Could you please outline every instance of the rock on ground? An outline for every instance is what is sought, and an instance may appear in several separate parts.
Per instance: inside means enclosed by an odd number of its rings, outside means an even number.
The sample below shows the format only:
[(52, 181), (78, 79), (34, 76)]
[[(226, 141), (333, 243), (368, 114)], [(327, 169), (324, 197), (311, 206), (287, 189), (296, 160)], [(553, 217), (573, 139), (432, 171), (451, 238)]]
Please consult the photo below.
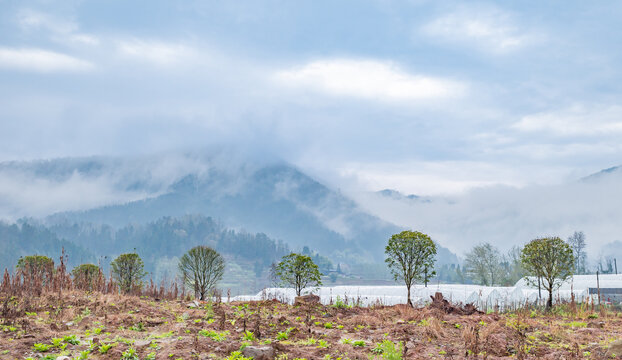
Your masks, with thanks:
[(312, 294), (308, 294), (310, 295), (299, 296), (295, 298), (294, 306), (304, 305), (305, 304), (316, 304), (320, 303), (320, 297), (316, 295)]
[(242, 352), (243, 356), (247, 357), (251, 357), (255, 360), (270, 360), (274, 359), (275, 355), (275, 351), (272, 347), (266, 346), (261, 347), (251, 346), (246, 346)]
[(611, 343), (606, 355), (607, 358), (610, 358), (614, 357), (614, 353), (616, 358), (622, 357), (622, 338)]

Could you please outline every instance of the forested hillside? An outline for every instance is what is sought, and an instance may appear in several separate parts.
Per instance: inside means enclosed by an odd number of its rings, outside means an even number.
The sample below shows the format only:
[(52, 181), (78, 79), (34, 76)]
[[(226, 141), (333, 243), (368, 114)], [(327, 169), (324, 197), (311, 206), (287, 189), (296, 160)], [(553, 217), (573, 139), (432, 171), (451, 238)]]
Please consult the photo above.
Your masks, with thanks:
[(0, 222), (0, 269), (8, 268), (13, 269), (20, 257), (34, 254), (47, 255), (56, 261), (60, 258), (63, 247), (68, 258), (70, 266), (78, 265), (82, 262), (91, 262), (95, 260), (94, 253), (69, 241), (62, 240), (53, 232), (41, 225), (36, 225), (23, 220), (15, 224), (8, 224)]
[(281, 241), (274, 240), (262, 233), (253, 234), (242, 231), (231, 230), (218, 223), (211, 218), (199, 215), (190, 215), (179, 218), (163, 217), (158, 220), (144, 224), (129, 224), (116, 230), (108, 225), (102, 225), (85, 222), (79, 223), (73, 223), (67, 222), (50, 225), (50, 230), (61, 237), (88, 248), (93, 252), (99, 254), (105, 254), (110, 257), (121, 253), (135, 251), (139, 253), (145, 262), (147, 271), (154, 272), (158, 277), (163, 276), (166, 271), (174, 270), (167, 264), (173, 259), (180, 256), (192, 247), (199, 245), (207, 245), (226, 255), (233, 261), (251, 262), (259, 274), (260, 270), (267, 269), (272, 262), (289, 252), (288, 245)]
[(0, 224), (0, 267), (13, 270), (20, 256), (35, 254), (48, 255), (57, 262), (64, 247), (70, 268), (83, 262), (100, 263), (107, 271), (110, 261), (122, 253), (136, 251), (145, 262), (145, 269), (155, 281), (170, 281), (176, 276), (178, 259), (184, 252), (197, 245), (209, 245), (224, 255), (227, 260), (227, 268), (223, 285), (237, 291), (253, 291), (268, 284), (268, 275), (270, 264), (289, 252), (289, 248), (285, 242), (274, 240), (261, 233), (254, 234), (229, 229), (216, 222), (211, 218), (202, 216), (187, 216), (180, 218), (165, 217), (146, 224), (129, 224), (116, 230), (110, 226), (87, 223), (73, 223), (69, 222), (53, 224), (48, 227), (37, 223), (33, 220), (24, 220), (12, 225)]

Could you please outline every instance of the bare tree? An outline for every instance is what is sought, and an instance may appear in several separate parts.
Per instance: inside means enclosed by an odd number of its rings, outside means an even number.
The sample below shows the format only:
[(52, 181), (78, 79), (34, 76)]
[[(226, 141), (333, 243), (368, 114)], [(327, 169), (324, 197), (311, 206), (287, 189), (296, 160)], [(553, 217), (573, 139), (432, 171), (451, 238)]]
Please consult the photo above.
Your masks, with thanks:
[(511, 286), (524, 277), (524, 270), (521, 261), (521, 253), (522, 249), (518, 246), (514, 246), (502, 257), (501, 266), (503, 268), (504, 274), (503, 285), (507, 286)]
[(194, 291), (196, 297), (201, 300), (205, 300), (208, 292), (214, 289), (216, 285), (223, 277), (225, 268), (225, 261), (219, 253), (210, 247), (206, 246), (196, 246), (183, 255), (179, 263), (179, 270), (186, 286), (190, 288)]
[(476, 246), (466, 255), (465, 268), (467, 275), (474, 281), (487, 286), (493, 286), (500, 283), (502, 279), (501, 278), (502, 270), (499, 250), (489, 243), (483, 243)]
[(586, 256), (585, 249), (586, 245), (584, 232), (580, 231), (579, 232), (575, 231), (568, 239), (568, 244), (571, 246), (575, 260), (575, 270), (577, 274), (584, 274), (586, 271)]

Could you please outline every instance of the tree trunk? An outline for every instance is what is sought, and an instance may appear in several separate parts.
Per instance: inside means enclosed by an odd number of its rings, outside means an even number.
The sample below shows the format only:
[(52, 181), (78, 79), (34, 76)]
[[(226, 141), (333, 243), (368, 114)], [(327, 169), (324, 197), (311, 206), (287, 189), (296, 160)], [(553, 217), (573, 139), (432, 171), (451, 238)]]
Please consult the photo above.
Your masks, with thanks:
[(551, 289), (549, 292), (549, 295), (547, 303), (547, 310), (551, 310), (552, 308), (553, 297), (553, 293)]
[(407, 286), (407, 305), (408, 305), (412, 307), (413, 307), (413, 304), (412, 303), (410, 293), (411, 295), (411, 287), (409, 286)]

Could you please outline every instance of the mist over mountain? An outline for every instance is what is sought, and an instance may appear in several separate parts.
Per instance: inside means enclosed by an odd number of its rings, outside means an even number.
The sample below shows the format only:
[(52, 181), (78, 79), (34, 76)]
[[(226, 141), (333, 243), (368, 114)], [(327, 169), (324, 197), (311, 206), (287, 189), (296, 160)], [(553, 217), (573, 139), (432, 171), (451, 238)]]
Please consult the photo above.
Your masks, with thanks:
[(622, 199), (622, 172), (619, 167), (613, 167), (585, 177), (554, 185), (532, 185), (523, 187), (491, 186), (476, 188), (459, 194), (425, 197), (425, 202), (421, 199), (413, 199), (393, 191), (384, 191), (377, 193), (354, 193), (354, 197), (361, 206), (371, 213), (389, 222), (422, 230), (457, 254), (468, 252), (476, 243), (489, 242), (504, 251), (515, 245), (521, 245), (539, 236), (559, 236), (564, 240), (575, 231), (583, 231), (587, 238), (587, 250), (591, 262), (590, 269), (595, 268), (595, 262), (609, 249), (608, 245), (622, 240), (622, 223), (620, 219)]
[[(135, 245), (113, 235), (123, 229), (155, 223), (164, 218), (182, 219), (189, 216), (208, 216), (225, 228), (251, 234), (262, 233), (277, 241), (281, 241), (293, 250), (300, 250), (305, 246), (335, 261), (382, 263), (384, 256), (384, 247), (390, 235), (404, 229), (363, 211), (356, 202), (307, 175), (295, 167), (280, 160), (258, 162), (220, 153), (189, 153), (126, 158), (91, 157), (4, 163), (0, 165), (0, 179), (29, 179), (25, 181), (13, 180), (11, 188), (15, 193), (8, 197), (8, 203), (22, 215), (38, 215), (46, 226), (58, 233), (59, 237), (71, 240), (87, 248), (91, 242), (106, 243), (110, 245), (94, 247), (98, 252), (107, 254), (118, 245)], [(172, 235), (170, 252), (177, 254), (203, 240), (180, 241)], [(37, 189), (34, 193), (48, 193), (44, 198), (63, 199), (46, 207), (38, 205), (37, 200), (20, 194), (30, 193)], [(439, 245), (438, 264), (458, 263), (456, 256)], [(150, 247), (148, 239), (139, 243), (141, 249)], [(81, 232), (80, 237), (70, 230), (77, 225)], [(36, 207), (34, 213), (29, 212), (30, 201)], [(162, 234), (153, 234), (157, 239)], [(4, 213), (11, 212), (4, 207)]]

